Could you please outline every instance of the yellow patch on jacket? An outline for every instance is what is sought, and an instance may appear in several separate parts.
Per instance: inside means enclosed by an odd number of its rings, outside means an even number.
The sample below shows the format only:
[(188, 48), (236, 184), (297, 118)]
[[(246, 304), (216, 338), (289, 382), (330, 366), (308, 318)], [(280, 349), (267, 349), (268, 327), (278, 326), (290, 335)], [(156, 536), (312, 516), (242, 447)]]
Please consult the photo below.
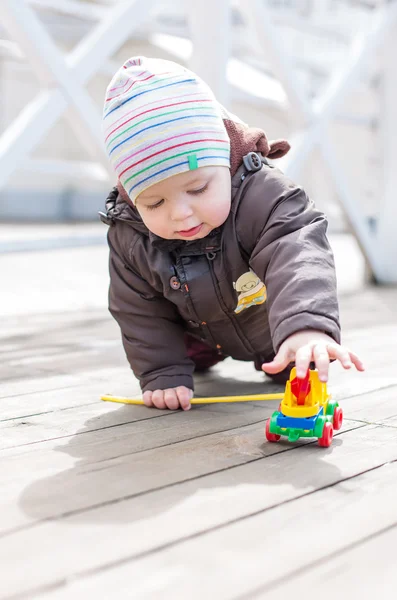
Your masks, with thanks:
[(263, 304), (266, 300), (267, 295), (265, 286), (258, 276), (250, 269), (250, 271), (243, 274), (238, 279), (233, 285), (234, 289), (239, 292), (238, 299), (238, 303), (234, 313), (238, 313), (252, 306)]

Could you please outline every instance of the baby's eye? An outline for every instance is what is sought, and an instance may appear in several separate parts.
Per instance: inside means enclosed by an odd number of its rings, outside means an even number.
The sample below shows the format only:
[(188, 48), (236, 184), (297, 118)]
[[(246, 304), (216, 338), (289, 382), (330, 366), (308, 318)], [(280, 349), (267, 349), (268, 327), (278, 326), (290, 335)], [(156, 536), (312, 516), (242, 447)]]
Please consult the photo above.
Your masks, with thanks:
[(208, 183), (206, 183), (202, 188), (195, 190), (191, 190), (187, 193), (194, 195), (198, 195), (206, 191), (208, 187)]
[(161, 206), (164, 202), (164, 200), (163, 199), (152, 205), (148, 205), (145, 207), (149, 210), (153, 210)]

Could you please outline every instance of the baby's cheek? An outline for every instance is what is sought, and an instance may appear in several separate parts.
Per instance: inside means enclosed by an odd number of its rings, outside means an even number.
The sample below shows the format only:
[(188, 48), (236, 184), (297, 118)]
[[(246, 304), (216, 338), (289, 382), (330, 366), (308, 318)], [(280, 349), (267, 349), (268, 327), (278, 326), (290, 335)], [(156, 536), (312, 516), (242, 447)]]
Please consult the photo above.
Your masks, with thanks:
[(222, 225), (226, 220), (230, 212), (230, 202), (226, 202), (218, 203), (214, 202), (210, 207), (208, 211), (206, 221), (215, 227)]
[(171, 225), (165, 215), (162, 217), (158, 214), (140, 214), (146, 226), (153, 234), (157, 235), (166, 239), (169, 238)]

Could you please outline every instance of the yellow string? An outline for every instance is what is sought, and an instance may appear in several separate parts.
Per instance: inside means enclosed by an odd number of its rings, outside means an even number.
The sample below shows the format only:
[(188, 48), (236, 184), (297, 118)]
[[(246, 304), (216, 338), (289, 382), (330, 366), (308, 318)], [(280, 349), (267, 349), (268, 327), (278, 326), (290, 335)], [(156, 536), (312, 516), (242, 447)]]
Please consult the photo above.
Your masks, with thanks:
[[(284, 393), (276, 393), (272, 394), (260, 394), (256, 395), (234, 396), (213, 397), (199, 398), (194, 398), (191, 400), (191, 404), (200, 404), (221, 403), (240, 402), (263, 401), (282, 400), (284, 397)], [(101, 400), (106, 401), (127, 404), (140, 405), (144, 405), (143, 400), (138, 398), (116, 397), (109, 395), (101, 396)]]

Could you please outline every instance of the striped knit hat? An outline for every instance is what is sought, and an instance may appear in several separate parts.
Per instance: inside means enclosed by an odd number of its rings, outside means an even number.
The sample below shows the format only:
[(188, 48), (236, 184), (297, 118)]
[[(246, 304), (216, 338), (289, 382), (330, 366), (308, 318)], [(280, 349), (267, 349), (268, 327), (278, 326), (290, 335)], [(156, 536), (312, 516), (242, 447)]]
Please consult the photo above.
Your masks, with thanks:
[(196, 75), (182, 66), (171, 61), (141, 57), (133, 57), (126, 62), (115, 75), (107, 89), (103, 116), (105, 144), (111, 163), (130, 199), (135, 203), (137, 196), (152, 185), (171, 176), (203, 166), (221, 166), (230, 167), (230, 141), (222, 119), (221, 109), (209, 87)]

